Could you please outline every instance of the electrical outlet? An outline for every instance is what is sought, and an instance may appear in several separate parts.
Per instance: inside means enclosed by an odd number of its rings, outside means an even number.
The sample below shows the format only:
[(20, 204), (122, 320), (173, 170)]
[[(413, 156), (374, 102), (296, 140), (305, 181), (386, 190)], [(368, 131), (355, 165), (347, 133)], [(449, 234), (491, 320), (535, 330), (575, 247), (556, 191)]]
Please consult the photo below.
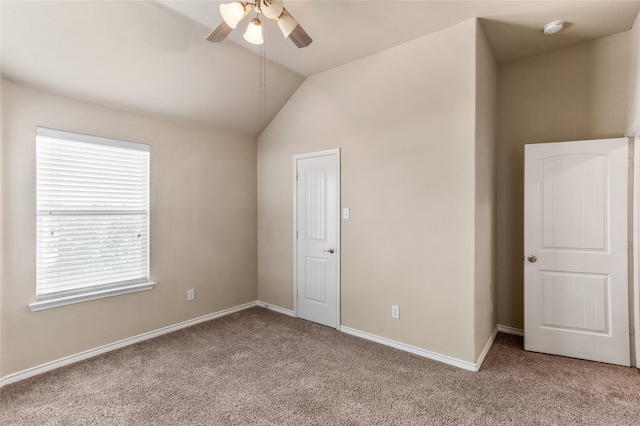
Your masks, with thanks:
[(187, 301), (190, 301), (194, 300), (195, 296), (195, 294), (194, 289), (191, 289), (187, 290)]
[(400, 317), (400, 310), (399, 306), (395, 305), (392, 305), (392, 307), (391, 314), (392, 318), (399, 319)]

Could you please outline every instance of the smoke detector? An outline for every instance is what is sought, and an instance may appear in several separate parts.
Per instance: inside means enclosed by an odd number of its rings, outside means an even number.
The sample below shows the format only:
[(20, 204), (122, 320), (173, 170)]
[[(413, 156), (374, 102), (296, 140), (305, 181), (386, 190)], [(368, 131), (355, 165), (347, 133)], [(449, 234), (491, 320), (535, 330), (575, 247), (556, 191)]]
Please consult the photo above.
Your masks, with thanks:
[(543, 28), (543, 33), (547, 35), (554, 34), (562, 30), (564, 26), (564, 21), (562, 20), (556, 20), (546, 24)]

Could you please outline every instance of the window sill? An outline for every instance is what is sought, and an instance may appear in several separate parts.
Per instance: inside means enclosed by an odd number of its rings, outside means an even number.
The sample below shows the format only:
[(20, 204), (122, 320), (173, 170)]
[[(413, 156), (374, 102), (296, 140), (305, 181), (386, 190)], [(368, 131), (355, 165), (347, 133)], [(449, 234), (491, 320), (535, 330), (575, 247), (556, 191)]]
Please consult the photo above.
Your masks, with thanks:
[(136, 284), (96, 291), (75, 295), (68, 296), (37, 301), (29, 304), (28, 308), (33, 312), (54, 308), (77, 303), (109, 297), (153, 289), (155, 282), (148, 282), (146, 283)]

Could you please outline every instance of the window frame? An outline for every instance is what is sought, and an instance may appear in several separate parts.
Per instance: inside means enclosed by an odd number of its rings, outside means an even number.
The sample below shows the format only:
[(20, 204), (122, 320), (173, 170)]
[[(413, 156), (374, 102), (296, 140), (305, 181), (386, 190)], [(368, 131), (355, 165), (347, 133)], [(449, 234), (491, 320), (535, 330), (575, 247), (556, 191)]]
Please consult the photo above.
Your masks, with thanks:
[[(86, 210), (75, 207), (60, 208), (60, 210), (50, 209), (48, 215), (57, 216), (78, 217), (90, 221), (89, 217), (103, 217), (128, 215), (136, 215), (142, 218), (142, 224), (146, 229), (145, 236), (146, 240), (141, 247), (136, 244), (137, 250), (146, 248), (145, 260), (137, 264), (143, 266), (146, 270), (143, 277), (118, 281), (84, 284), (77, 288), (72, 288), (68, 283), (56, 291), (42, 292), (41, 284), (37, 275), (35, 285), (36, 301), (27, 305), (32, 312), (77, 303), (152, 289), (156, 283), (150, 280), (150, 206), (149, 202), (150, 192), (150, 149), (149, 145), (46, 128), (42, 127), (36, 127), (36, 157), (42, 154), (39, 150), (39, 143), (47, 143), (46, 139), (56, 139), (67, 142), (84, 144), (83, 150), (91, 151), (92, 148), (98, 151), (107, 147), (137, 151), (143, 160), (143, 180), (145, 189), (140, 193), (144, 208), (139, 210), (129, 209), (119, 210), (108, 204), (104, 209), (91, 208)], [(46, 173), (40, 174), (36, 170), (36, 269), (41, 270), (41, 257), (45, 252), (38, 244), (41, 240), (44, 227), (44, 218), (48, 214), (40, 209), (41, 191), (46, 181)], [(105, 189), (97, 183), (89, 192), (93, 189), (96, 193), (101, 189)], [(36, 163), (50, 165), (47, 161), (40, 163), (36, 159)], [(79, 167), (88, 167), (82, 162)], [(73, 156), (68, 159), (77, 161)], [(139, 152), (147, 153), (146, 157)], [(86, 184), (84, 180), (77, 181)], [(43, 145), (42, 152), (46, 150)], [(96, 155), (95, 152), (88, 155)], [(95, 197), (94, 193), (89, 197)]]

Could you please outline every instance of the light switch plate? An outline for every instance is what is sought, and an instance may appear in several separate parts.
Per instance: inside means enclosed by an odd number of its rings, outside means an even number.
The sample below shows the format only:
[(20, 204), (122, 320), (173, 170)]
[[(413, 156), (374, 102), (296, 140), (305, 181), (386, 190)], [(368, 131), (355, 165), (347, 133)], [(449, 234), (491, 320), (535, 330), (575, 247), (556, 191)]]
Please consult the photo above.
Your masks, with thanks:
[(350, 217), (350, 209), (345, 207), (344, 209), (343, 207), (343, 219), (349, 219)]
[(392, 305), (392, 314), (391, 312), (392, 318), (400, 319), (400, 309), (398, 305)]

